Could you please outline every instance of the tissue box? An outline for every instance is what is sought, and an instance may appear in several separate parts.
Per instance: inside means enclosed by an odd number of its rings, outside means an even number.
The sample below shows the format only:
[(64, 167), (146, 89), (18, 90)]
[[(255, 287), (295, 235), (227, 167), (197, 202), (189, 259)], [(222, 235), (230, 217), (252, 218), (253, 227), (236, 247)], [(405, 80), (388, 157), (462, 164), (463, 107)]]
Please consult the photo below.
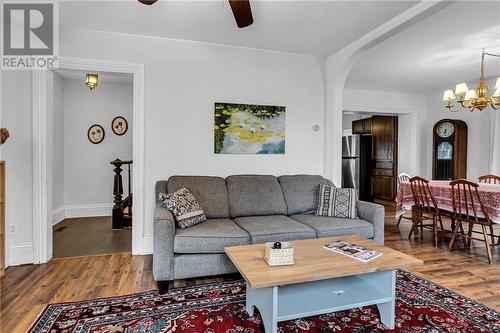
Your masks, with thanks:
[(274, 249), (273, 247), (274, 243), (270, 242), (265, 244), (266, 251), (265, 252), (265, 261), (271, 266), (294, 265), (294, 249), (291, 243), (287, 242), (281, 242), (281, 249)]

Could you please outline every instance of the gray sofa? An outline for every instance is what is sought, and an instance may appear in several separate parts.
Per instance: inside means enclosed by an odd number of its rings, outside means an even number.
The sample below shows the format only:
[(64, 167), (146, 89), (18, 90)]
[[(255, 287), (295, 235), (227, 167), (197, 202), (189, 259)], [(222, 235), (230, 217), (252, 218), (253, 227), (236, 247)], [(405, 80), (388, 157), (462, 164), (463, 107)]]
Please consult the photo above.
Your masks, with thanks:
[(234, 175), (226, 178), (199, 176), (171, 176), (168, 181), (157, 181), (156, 186), (156, 199), (159, 192), (170, 193), (184, 187), (193, 193), (206, 215), (206, 221), (186, 229), (176, 229), (173, 216), (157, 199), (154, 217), (154, 239), (153, 272), (155, 280), (159, 283), (160, 291), (165, 290), (170, 280), (231, 273), (237, 271), (224, 252), (224, 247), (247, 244), (304, 239), (320, 237), (351, 235), (360, 235), (382, 244), (384, 240), (384, 208), (380, 205), (361, 201), (357, 202), (358, 219), (347, 219), (315, 216), (313, 212), (315, 207), (315, 192), (318, 184), (332, 184), (329, 180), (317, 175), (290, 175), (277, 177), (268, 175)]

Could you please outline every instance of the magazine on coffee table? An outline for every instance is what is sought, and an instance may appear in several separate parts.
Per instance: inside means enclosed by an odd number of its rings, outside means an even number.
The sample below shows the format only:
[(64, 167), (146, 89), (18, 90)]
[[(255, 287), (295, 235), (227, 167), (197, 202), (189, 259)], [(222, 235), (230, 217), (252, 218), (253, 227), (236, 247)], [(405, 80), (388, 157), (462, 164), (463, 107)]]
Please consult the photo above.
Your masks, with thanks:
[(378, 251), (373, 250), (360, 245), (355, 244), (348, 241), (338, 240), (331, 243), (322, 246), (327, 249), (350, 257), (365, 262), (367, 262), (383, 254)]

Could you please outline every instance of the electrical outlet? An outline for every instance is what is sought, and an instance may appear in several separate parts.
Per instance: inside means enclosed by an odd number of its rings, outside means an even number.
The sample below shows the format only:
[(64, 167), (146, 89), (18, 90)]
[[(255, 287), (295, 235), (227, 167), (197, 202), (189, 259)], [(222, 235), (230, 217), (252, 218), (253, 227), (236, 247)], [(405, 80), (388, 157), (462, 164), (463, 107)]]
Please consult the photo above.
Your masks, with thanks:
[(16, 231), (15, 225), (10, 225), (10, 234), (14, 234), (13, 235), (17, 232)]

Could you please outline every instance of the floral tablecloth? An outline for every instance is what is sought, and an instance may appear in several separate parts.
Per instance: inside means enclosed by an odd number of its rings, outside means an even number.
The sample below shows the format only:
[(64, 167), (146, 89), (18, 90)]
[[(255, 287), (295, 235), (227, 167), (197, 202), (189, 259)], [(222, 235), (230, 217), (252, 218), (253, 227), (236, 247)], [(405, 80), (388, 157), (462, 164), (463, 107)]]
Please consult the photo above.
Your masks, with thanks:
[[(486, 210), (492, 222), (500, 224), (500, 185), (490, 184), (485, 184), (481, 183), (479, 189), (479, 194), (482, 200)], [(430, 181), (429, 186), (430, 190), (434, 197), (439, 208), (448, 211), (452, 212), (453, 210), (452, 196), (451, 191), (452, 189), (448, 181)], [(396, 200), (396, 219), (407, 210), (411, 210), (411, 206), (413, 205), (413, 196), (410, 184), (407, 180), (400, 183)]]

